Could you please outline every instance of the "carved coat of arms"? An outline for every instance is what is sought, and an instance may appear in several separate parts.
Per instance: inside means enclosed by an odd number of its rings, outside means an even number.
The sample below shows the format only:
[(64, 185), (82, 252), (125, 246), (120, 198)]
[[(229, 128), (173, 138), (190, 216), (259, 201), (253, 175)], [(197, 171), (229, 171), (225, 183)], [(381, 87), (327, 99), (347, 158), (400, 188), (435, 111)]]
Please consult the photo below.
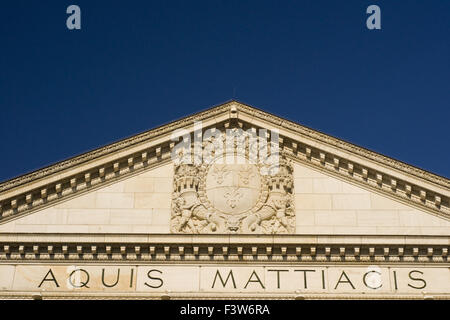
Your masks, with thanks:
[(175, 166), (173, 199), (172, 206), (171, 231), (175, 233), (229, 233), (262, 234), (291, 233), (295, 232), (295, 212), (293, 206), (293, 189), (292, 166), (285, 160), (281, 160), (276, 175), (261, 175), (261, 165), (246, 163), (245, 158), (237, 156), (235, 163), (229, 163), (218, 157), (208, 165), (180, 164)]

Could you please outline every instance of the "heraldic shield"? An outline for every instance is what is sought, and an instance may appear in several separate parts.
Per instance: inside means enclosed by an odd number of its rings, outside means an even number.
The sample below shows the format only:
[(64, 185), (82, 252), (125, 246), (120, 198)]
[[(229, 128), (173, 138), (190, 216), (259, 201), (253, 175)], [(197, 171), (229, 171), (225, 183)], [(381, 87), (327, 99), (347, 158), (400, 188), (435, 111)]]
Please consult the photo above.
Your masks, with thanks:
[(295, 233), (295, 212), (293, 206), (293, 188), (292, 167), (286, 159), (281, 158), (275, 174), (267, 174), (268, 170), (263, 165), (250, 163), (245, 157), (237, 155), (231, 162), (223, 157), (218, 157), (208, 165), (180, 164), (175, 166), (173, 199), (172, 206), (171, 231), (175, 233), (210, 233), (225, 234), (229, 233), (252, 234), (264, 234)]

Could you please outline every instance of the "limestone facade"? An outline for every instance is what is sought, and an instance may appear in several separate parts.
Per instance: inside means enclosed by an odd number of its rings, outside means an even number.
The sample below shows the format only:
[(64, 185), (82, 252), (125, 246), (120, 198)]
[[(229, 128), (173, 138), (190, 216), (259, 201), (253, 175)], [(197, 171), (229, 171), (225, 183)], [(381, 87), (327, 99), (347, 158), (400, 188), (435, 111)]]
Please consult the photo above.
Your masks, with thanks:
[[(173, 297), (208, 297), (223, 294), (233, 297), (309, 298), (412, 297), (450, 298), (448, 250), (450, 243), (450, 180), (440, 177), (290, 122), (238, 102), (233, 101), (203, 112), (27, 175), (0, 184), (0, 297), (29, 298), (36, 294), (50, 298), (71, 296), (157, 298), (167, 294)], [(216, 160), (206, 165), (176, 164), (171, 156), (177, 142), (170, 138), (173, 131), (181, 128), (195, 136), (195, 121), (202, 121), (204, 128), (255, 130), (261, 128), (279, 131), (281, 160), (279, 173), (269, 176), (260, 174), (261, 165), (240, 163), (222, 164)], [(82, 283), (89, 277), (90, 288), (65, 285), (71, 281)], [(303, 273), (311, 277), (311, 287), (305, 288)], [(383, 283), (378, 290), (370, 281)], [(278, 284), (280, 277), (286, 281), (285, 285)], [(231, 272), (229, 283), (222, 285)], [(247, 148), (241, 159), (248, 158)]]

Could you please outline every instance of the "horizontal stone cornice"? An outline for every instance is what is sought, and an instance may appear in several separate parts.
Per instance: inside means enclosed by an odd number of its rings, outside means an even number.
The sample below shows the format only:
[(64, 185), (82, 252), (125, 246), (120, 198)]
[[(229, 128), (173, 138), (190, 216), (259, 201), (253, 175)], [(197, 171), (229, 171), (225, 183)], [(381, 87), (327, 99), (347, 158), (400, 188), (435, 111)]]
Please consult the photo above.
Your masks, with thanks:
[(114, 261), (119, 262), (132, 261), (136, 263), (157, 262), (164, 261), (178, 263), (189, 262), (210, 263), (233, 262), (272, 263), (331, 263), (365, 263), (448, 264), (449, 238), (441, 236), (333, 236), (322, 235), (318, 236), (303, 235), (275, 236), (213, 235), (133, 235), (73, 234), (55, 235), (37, 234), (32, 236), (24, 234), (1, 234), (0, 239), (0, 262), (18, 262), (49, 261), (60, 262), (83, 261), (87, 262), (104, 261)]
[(199, 292), (193, 293), (181, 293), (175, 292), (163, 293), (154, 293), (150, 292), (140, 293), (135, 292), (125, 293), (117, 293), (111, 292), (107, 293), (75, 292), (0, 292), (0, 299), (20, 299), (67, 300), (131, 300), (165, 300), (169, 299), (174, 300), (180, 299), (187, 300), (264, 300), (336, 300), (340, 299), (345, 300), (384, 300), (449, 300), (450, 294), (428, 294), (424, 293), (412, 294), (390, 294), (386, 293), (372, 294), (354, 294), (344, 293), (340, 294), (330, 293), (321, 294), (301, 293), (229, 293), (214, 293), (210, 292), (206, 293)]

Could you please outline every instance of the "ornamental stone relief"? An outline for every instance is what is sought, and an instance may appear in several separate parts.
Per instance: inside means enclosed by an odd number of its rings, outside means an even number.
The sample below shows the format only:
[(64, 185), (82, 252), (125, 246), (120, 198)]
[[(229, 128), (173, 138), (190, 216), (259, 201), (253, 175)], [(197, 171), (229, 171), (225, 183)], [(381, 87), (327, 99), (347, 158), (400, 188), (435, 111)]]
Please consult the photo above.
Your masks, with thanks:
[(250, 163), (245, 155), (237, 153), (232, 162), (223, 155), (215, 156), (213, 160), (203, 164), (183, 163), (174, 166), (174, 188), (172, 204), (171, 233), (190, 233), (194, 234), (205, 233), (227, 234), (231, 233), (250, 234), (290, 234), (295, 232), (295, 214), (293, 200), (293, 169), (289, 161), (281, 156), (277, 165), (277, 170), (271, 171), (268, 165)]

